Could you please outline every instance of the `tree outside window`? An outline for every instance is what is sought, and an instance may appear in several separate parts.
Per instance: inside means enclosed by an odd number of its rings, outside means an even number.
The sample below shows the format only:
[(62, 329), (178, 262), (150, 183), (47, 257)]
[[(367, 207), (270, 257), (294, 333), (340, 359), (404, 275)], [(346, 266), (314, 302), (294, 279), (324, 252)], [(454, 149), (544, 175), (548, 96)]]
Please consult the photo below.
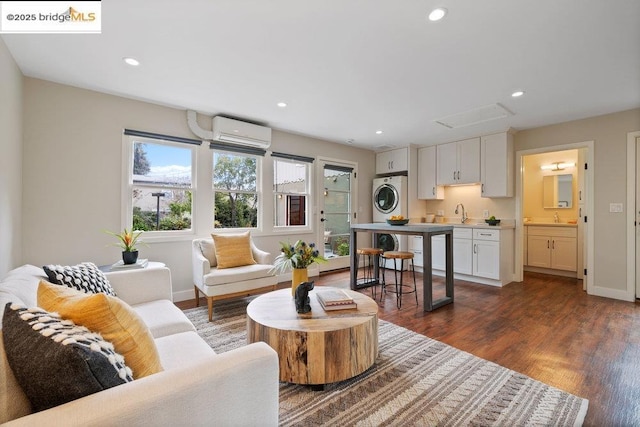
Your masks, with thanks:
[(258, 219), (257, 167), (259, 162), (255, 156), (232, 153), (214, 152), (213, 157), (214, 219), (214, 228), (256, 228)]

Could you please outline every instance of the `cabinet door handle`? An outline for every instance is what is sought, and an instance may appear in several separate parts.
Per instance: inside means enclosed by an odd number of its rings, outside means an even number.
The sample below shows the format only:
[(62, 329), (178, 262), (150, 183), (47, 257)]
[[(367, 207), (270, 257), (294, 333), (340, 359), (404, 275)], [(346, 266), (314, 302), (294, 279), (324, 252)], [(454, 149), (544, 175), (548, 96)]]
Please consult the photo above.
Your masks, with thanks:
[(485, 233), (479, 233), (479, 235), (484, 236), (491, 236), (491, 234)]
[(473, 251), (474, 254), (477, 254), (477, 244), (474, 244)]
[(550, 242), (551, 241), (547, 240), (547, 247), (549, 250), (550, 246)]
[(432, 190), (432, 195), (435, 195), (436, 194), (436, 190), (435, 185)]
[(484, 193), (484, 184), (481, 184), (481, 193)]
[(453, 179), (455, 182), (456, 178), (456, 171), (454, 171), (453, 174)]
[(579, 193), (579, 199), (581, 202), (582, 198), (582, 190), (580, 190)]
[(553, 240), (552, 243), (552, 249), (555, 249), (555, 240)]
[(394, 162), (392, 159), (391, 164), (391, 168), (393, 171), (394, 166)]
[(457, 179), (460, 180), (460, 171), (458, 171), (457, 174)]

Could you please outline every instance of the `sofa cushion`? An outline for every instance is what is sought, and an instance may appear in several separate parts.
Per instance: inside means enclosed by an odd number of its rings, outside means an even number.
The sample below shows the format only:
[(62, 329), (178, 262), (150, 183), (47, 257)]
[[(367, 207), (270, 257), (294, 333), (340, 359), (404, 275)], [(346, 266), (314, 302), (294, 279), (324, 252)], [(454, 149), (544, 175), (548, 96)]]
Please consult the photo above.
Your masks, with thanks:
[(153, 338), (148, 328), (143, 321), (129, 305), (117, 298), (102, 293), (94, 294), (86, 294), (77, 290), (41, 281), (38, 290), (38, 305), (46, 310), (58, 312), (61, 316), (101, 334), (105, 340), (112, 342), (116, 350), (124, 356), (127, 364), (133, 371), (133, 377), (136, 379), (162, 371), (160, 360)]
[(99, 270), (95, 264), (90, 262), (86, 262), (72, 266), (50, 265), (42, 266), (47, 275), (50, 282), (60, 285), (64, 285), (87, 293), (103, 293), (113, 296), (117, 296), (103, 272)]
[(156, 338), (183, 332), (195, 331), (195, 327), (178, 307), (169, 300), (158, 300), (134, 305), (132, 307), (145, 323), (149, 329), (153, 337)]
[(42, 280), (46, 280), (47, 276), (41, 268), (31, 265), (24, 265), (8, 272), (5, 278), (0, 281), (0, 317), (4, 311), (1, 308), (5, 306), (7, 302), (12, 302), (30, 307), (37, 306), (37, 299), (36, 299), (38, 283)]
[(18, 382), (30, 401), (34, 410), (39, 411), (49, 408), (128, 382), (132, 381), (131, 370), (125, 365), (123, 356), (116, 352), (113, 345), (85, 327), (63, 319), (55, 313), (49, 313), (40, 308), (28, 308), (15, 304), (7, 304), (4, 309), (3, 324), (3, 338), (7, 359)]
[(213, 239), (215, 246), (215, 251), (218, 269), (223, 269), (254, 264), (256, 263), (252, 254), (250, 236), (250, 231), (238, 234), (212, 234)]
[(195, 332), (184, 332), (159, 338), (156, 341), (162, 363), (166, 370), (171, 370), (177, 368), (181, 368), (212, 357), (215, 353), (213, 349)]
[(204, 282), (205, 286), (213, 286), (227, 284), (233, 282), (241, 282), (270, 276), (274, 275), (270, 272), (274, 266), (262, 264), (254, 264), (234, 268), (232, 269), (220, 269), (218, 268), (212, 269), (211, 273), (204, 276)]

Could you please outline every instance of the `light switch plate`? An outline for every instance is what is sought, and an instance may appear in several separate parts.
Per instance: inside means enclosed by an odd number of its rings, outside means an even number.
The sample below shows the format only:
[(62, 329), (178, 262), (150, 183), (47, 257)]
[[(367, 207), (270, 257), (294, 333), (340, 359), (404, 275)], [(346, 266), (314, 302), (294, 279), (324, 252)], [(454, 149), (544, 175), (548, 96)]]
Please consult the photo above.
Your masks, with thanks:
[(610, 203), (610, 213), (622, 213), (623, 211), (623, 204), (621, 203)]
[(483, 218), (489, 218), (489, 210), (483, 210)]
[(444, 216), (444, 211), (442, 210), (437, 210), (437, 215), (440, 216)]

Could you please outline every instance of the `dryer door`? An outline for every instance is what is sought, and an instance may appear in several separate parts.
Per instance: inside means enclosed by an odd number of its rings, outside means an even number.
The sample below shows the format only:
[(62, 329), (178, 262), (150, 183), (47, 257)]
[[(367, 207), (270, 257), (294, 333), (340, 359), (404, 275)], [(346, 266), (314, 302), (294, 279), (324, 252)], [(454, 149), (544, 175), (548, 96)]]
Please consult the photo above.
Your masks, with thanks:
[(376, 238), (375, 247), (378, 248), (383, 249), (383, 251), (399, 251), (399, 243), (396, 235), (393, 234), (383, 233), (380, 234), (375, 234)]
[(376, 210), (382, 213), (387, 214), (393, 211), (397, 206), (399, 202), (399, 195), (397, 189), (393, 185), (387, 184), (382, 184), (375, 190), (373, 203)]

